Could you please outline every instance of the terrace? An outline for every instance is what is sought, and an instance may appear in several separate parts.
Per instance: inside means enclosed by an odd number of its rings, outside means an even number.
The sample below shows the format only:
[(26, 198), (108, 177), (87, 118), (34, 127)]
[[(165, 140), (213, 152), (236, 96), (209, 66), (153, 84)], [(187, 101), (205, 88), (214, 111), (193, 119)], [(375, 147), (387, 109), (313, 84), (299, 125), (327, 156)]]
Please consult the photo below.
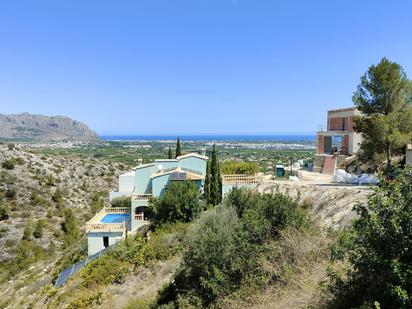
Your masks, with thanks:
[(226, 184), (258, 184), (262, 182), (263, 182), (263, 177), (259, 175), (255, 175), (237, 174), (234, 174), (230, 175), (222, 175), (222, 184), (228, 185)]
[(86, 228), (86, 232), (124, 232), (129, 225), (130, 221), (130, 208), (112, 207), (105, 207), (99, 212), (87, 223)]

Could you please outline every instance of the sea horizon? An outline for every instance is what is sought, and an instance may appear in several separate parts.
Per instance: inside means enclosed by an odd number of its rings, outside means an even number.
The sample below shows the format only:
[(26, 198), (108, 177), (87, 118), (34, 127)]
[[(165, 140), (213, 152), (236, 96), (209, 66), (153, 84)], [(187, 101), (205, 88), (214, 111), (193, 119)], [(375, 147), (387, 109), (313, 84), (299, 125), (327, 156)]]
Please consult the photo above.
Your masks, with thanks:
[(106, 141), (164, 141), (175, 140), (179, 137), (181, 141), (217, 141), (256, 142), (260, 141), (269, 142), (316, 142), (316, 134), (312, 134), (306, 133), (308, 134), (197, 134), (189, 135), (185, 134), (177, 135), (168, 134), (148, 135), (100, 135), (100, 138)]

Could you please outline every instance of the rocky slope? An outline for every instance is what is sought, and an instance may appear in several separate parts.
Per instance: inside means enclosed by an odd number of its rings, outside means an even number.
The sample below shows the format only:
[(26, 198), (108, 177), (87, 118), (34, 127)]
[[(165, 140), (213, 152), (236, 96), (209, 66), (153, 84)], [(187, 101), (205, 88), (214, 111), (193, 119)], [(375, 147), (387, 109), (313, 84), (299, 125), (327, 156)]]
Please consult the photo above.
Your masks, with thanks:
[(321, 225), (326, 226), (340, 227), (348, 225), (356, 214), (352, 210), (356, 203), (361, 202), (366, 202), (369, 196), (372, 192), (371, 188), (367, 186), (359, 186), (327, 184), (319, 184), (299, 182), (278, 181), (280, 182), (269, 182), (262, 185), (257, 190), (263, 193), (269, 193), (277, 190), (294, 198), (296, 198), (307, 207), (313, 216)]
[[(87, 158), (67, 158), (52, 156), (47, 156), (25, 150), (18, 145), (14, 147), (4, 144), (0, 144), (0, 208), (6, 209), (8, 218), (0, 218), (0, 280), (0, 308), (11, 301), (15, 308), (23, 307), (13, 301), (20, 299), (26, 305), (30, 302), (30, 298), (39, 293), (46, 284), (50, 283), (54, 269), (54, 264), (62, 255), (62, 234), (61, 223), (63, 219), (62, 210), (53, 198), (54, 193), (60, 189), (62, 193), (62, 207), (73, 209), (80, 229), (84, 230), (85, 222), (92, 217), (97, 208), (105, 205), (108, 201), (108, 191), (116, 189), (118, 176), (124, 168), (121, 164)], [(32, 236), (30, 243), (35, 248), (42, 248), (46, 250), (52, 245), (55, 249), (52, 257), (44, 256), (37, 260), (30, 262), (23, 271), (10, 279), (5, 280), (4, 276), (7, 269), (1, 266), (6, 261), (15, 261), (20, 252), (16, 252), (23, 236), (23, 231), (27, 225), (34, 225), (40, 219), (45, 222), (43, 235), (37, 238)], [(10, 165), (4, 164), (6, 162), (14, 162)]]
[(33, 141), (62, 141), (66, 140), (95, 141), (99, 139), (96, 133), (93, 131), (86, 125), (78, 121), (62, 116), (55, 116), (51, 117), (42, 115), (35, 115), (27, 113), (21, 113), (23, 114), (9, 115), (0, 114), (0, 139), (8, 139)]

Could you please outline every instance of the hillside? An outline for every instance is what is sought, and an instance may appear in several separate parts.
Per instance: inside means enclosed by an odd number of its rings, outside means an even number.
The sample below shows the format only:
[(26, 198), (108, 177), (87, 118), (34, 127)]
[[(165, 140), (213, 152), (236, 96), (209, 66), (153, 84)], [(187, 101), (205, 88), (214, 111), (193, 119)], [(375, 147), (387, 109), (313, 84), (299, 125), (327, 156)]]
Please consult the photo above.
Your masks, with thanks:
[[(72, 210), (80, 230), (84, 232), (85, 222), (92, 217), (94, 213), (108, 202), (108, 191), (117, 188), (117, 177), (124, 167), (120, 164), (111, 162), (79, 157), (68, 158), (41, 155), (27, 151), (17, 146), (10, 146), (6, 144), (0, 144), (0, 208), (6, 211), (7, 215), (3, 214), (0, 223), (0, 293), (1, 297), (0, 308), (11, 301), (21, 299), (27, 304), (52, 278), (56, 270), (55, 263), (64, 254), (80, 255), (84, 251), (86, 243), (83, 237), (81, 242), (72, 246), (64, 246), (65, 236), (61, 227), (67, 209)], [(33, 231), (40, 220), (42, 224), (42, 233), (36, 237), (29, 234), (31, 240), (26, 243), (21, 241), (28, 225)]]
[(0, 114), (0, 139), (12, 140), (35, 141), (95, 141), (99, 139), (96, 133), (93, 131), (86, 125), (78, 121), (62, 116), (53, 116), (35, 115), (27, 113), (21, 113), (23, 114), (9, 115)]
[[(69, 307), (77, 301), (93, 301), (94, 307), (111, 308), (115, 304), (121, 307), (154, 299), (158, 290), (173, 278), (173, 274), (179, 266), (181, 260), (180, 255), (180, 242), (176, 243), (173, 231), (161, 234), (159, 238), (152, 236), (152, 250), (160, 252), (163, 257), (150, 260), (144, 263), (131, 266), (131, 270), (120, 283), (102, 283), (90, 288), (84, 286), (84, 278), (77, 274), (68, 284), (57, 290), (50, 289), (49, 284), (60, 267), (62, 255), (73, 259), (85, 253), (85, 239), (65, 249), (61, 223), (65, 220), (60, 203), (55, 201), (56, 190), (61, 190), (65, 209), (73, 209), (80, 229), (84, 231), (85, 222), (101, 207), (107, 202), (107, 191), (117, 187), (117, 175), (125, 168), (121, 165), (108, 161), (99, 161), (91, 158), (47, 156), (37, 154), (16, 146), (0, 145), (0, 191), (1, 203), (8, 213), (8, 219), (0, 221), (0, 249), (2, 262), (21, 260), (21, 254), (19, 250), (26, 225), (34, 225), (40, 219), (46, 221), (42, 238), (31, 237), (31, 254), (39, 247), (43, 254), (23, 265), (24, 269), (10, 276), (8, 269), (0, 268), (2, 281), (0, 285), (1, 297), (0, 307), (14, 308), (30, 306), (37, 308), (42, 308), (47, 305), (62, 307)], [(329, 255), (327, 245), (331, 241), (322, 235), (308, 234), (298, 234), (286, 231), (282, 236), (280, 244), (291, 257), (298, 257), (296, 267), (281, 286), (268, 286), (267, 289), (250, 296), (221, 299), (220, 306), (224, 308), (253, 307), (287, 307), (316, 306), (321, 303), (319, 285), (326, 277), (326, 267)], [(260, 192), (280, 191), (298, 199), (310, 212), (315, 220), (322, 225), (340, 227), (348, 224), (353, 217), (351, 210), (356, 202), (366, 200), (370, 190), (365, 187), (329, 187), (286, 182), (282, 183), (268, 183), (259, 188)], [(116, 258), (108, 259), (115, 270), (118, 266)], [(92, 276), (103, 276), (97, 267), (97, 272)], [(3, 162), (13, 162), (10, 166)]]

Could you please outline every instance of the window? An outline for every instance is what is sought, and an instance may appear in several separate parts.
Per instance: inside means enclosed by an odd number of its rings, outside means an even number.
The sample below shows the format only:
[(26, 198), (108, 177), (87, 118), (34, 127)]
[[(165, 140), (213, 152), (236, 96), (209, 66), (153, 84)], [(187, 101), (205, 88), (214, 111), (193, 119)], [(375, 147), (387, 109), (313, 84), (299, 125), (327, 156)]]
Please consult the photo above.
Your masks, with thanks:
[(108, 236), (104, 236), (103, 239), (103, 245), (106, 249), (109, 245), (109, 237)]

